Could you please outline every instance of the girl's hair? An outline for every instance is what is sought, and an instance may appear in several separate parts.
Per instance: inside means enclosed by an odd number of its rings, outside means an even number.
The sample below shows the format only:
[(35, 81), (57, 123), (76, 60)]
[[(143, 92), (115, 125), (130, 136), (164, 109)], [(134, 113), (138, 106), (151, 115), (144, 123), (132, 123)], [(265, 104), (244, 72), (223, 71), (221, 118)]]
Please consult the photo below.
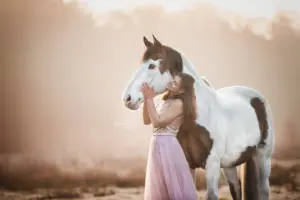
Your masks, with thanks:
[(189, 74), (183, 73), (179, 73), (178, 75), (181, 79), (181, 84), (180, 88), (184, 90), (184, 92), (179, 94), (172, 97), (168, 94), (170, 94), (169, 90), (163, 97), (163, 100), (170, 99), (170, 98), (175, 99), (181, 99), (183, 102), (183, 112), (184, 124), (185, 122), (187, 123), (192, 121), (196, 119), (196, 109), (195, 92), (194, 85), (195, 79), (191, 76)]

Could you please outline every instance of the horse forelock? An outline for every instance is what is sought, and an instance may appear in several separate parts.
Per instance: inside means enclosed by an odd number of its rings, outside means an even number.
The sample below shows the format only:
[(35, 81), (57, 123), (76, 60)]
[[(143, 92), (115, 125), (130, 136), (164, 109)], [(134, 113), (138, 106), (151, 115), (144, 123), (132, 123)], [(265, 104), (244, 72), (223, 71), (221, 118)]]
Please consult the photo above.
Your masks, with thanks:
[(161, 47), (151, 46), (147, 48), (143, 55), (142, 60), (143, 61), (145, 62), (146, 61), (150, 59), (156, 60), (159, 59), (163, 59), (165, 56), (164, 47)]
[(162, 59), (164, 62), (160, 65), (159, 69), (162, 75), (165, 71), (169, 71), (172, 76), (174, 76), (179, 73), (183, 71), (183, 63), (182, 58), (180, 53), (172, 48), (167, 46), (162, 46), (158, 47), (156, 46), (152, 46), (147, 48), (143, 55), (142, 61), (145, 62), (150, 59), (155, 60)]

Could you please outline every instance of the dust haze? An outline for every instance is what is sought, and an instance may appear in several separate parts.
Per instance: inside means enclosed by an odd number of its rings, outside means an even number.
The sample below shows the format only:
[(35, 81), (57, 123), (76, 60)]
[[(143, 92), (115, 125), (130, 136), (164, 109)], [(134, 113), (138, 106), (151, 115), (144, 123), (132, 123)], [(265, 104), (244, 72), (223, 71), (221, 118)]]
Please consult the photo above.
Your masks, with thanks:
[(0, 67), (1, 82), (0, 115), (0, 151), (2, 156), (17, 155), (30, 155), (36, 158), (47, 159), (80, 159), (85, 163), (108, 158), (124, 159), (136, 157), (146, 159), (149, 139), (151, 135), (151, 127), (145, 127), (142, 123), (141, 112), (133, 112), (126, 109), (121, 100), (121, 94), (129, 79), (138, 66), (145, 48), (142, 41), (143, 36), (151, 37), (154, 33), (160, 41), (183, 52), (195, 65), (200, 76), (206, 76), (215, 88), (219, 88), (230, 85), (244, 85), (258, 89), (266, 96), (273, 110), (276, 138), (275, 158), (299, 158), (299, 138), (300, 96), (298, 85), (300, 70), (300, 31), (291, 25), (291, 13), (278, 13), (276, 21), (271, 21), (272, 39), (259, 36), (248, 26), (239, 30), (233, 29), (228, 20), (221, 20), (214, 6), (207, 4), (198, 4), (191, 10), (184, 10), (180, 12), (167, 13), (159, 6), (141, 7), (126, 14), (119, 11), (112, 12), (104, 24), (97, 26), (97, 22), (92, 14), (79, 10), (76, 3), (65, 4), (61, 1), (50, 0), (46, 1), (32, 0), (23, 1), (11, 0), (0, 2), (1, 26), (0, 45), (1, 60)]

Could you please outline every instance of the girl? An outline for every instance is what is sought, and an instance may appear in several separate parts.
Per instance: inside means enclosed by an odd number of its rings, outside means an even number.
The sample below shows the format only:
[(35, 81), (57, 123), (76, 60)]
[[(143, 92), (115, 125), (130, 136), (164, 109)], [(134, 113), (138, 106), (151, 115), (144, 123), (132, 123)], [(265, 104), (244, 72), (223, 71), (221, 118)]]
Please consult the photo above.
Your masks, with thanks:
[(164, 102), (157, 113), (153, 100), (155, 93), (147, 84), (143, 84), (141, 90), (145, 98), (143, 113), (144, 124), (148, 125), (152, 123), (154, 127), (154, 133), (151, 141), (148, 158), (146, 174), (144, 200), (196, 200), (197, 197), (195, 185), (186, 159), (183, 151), (176, 137), (176, 134), (182, 124), (191, 120), (195, 120), (196, 116), (194, 96), (194, 79), (189, 74), (181, 73), (175, 76), (173, 81), (168, 87), (168, 92), (163, 98)]

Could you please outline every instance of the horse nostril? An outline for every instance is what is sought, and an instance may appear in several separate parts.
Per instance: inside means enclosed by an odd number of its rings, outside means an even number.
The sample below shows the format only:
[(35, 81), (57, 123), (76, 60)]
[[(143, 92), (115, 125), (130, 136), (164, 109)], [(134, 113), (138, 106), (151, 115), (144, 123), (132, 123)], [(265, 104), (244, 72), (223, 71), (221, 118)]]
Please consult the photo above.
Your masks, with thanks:
[(131, 96), (129, 95), (126, 100), (127, 102), (131, 100)]

